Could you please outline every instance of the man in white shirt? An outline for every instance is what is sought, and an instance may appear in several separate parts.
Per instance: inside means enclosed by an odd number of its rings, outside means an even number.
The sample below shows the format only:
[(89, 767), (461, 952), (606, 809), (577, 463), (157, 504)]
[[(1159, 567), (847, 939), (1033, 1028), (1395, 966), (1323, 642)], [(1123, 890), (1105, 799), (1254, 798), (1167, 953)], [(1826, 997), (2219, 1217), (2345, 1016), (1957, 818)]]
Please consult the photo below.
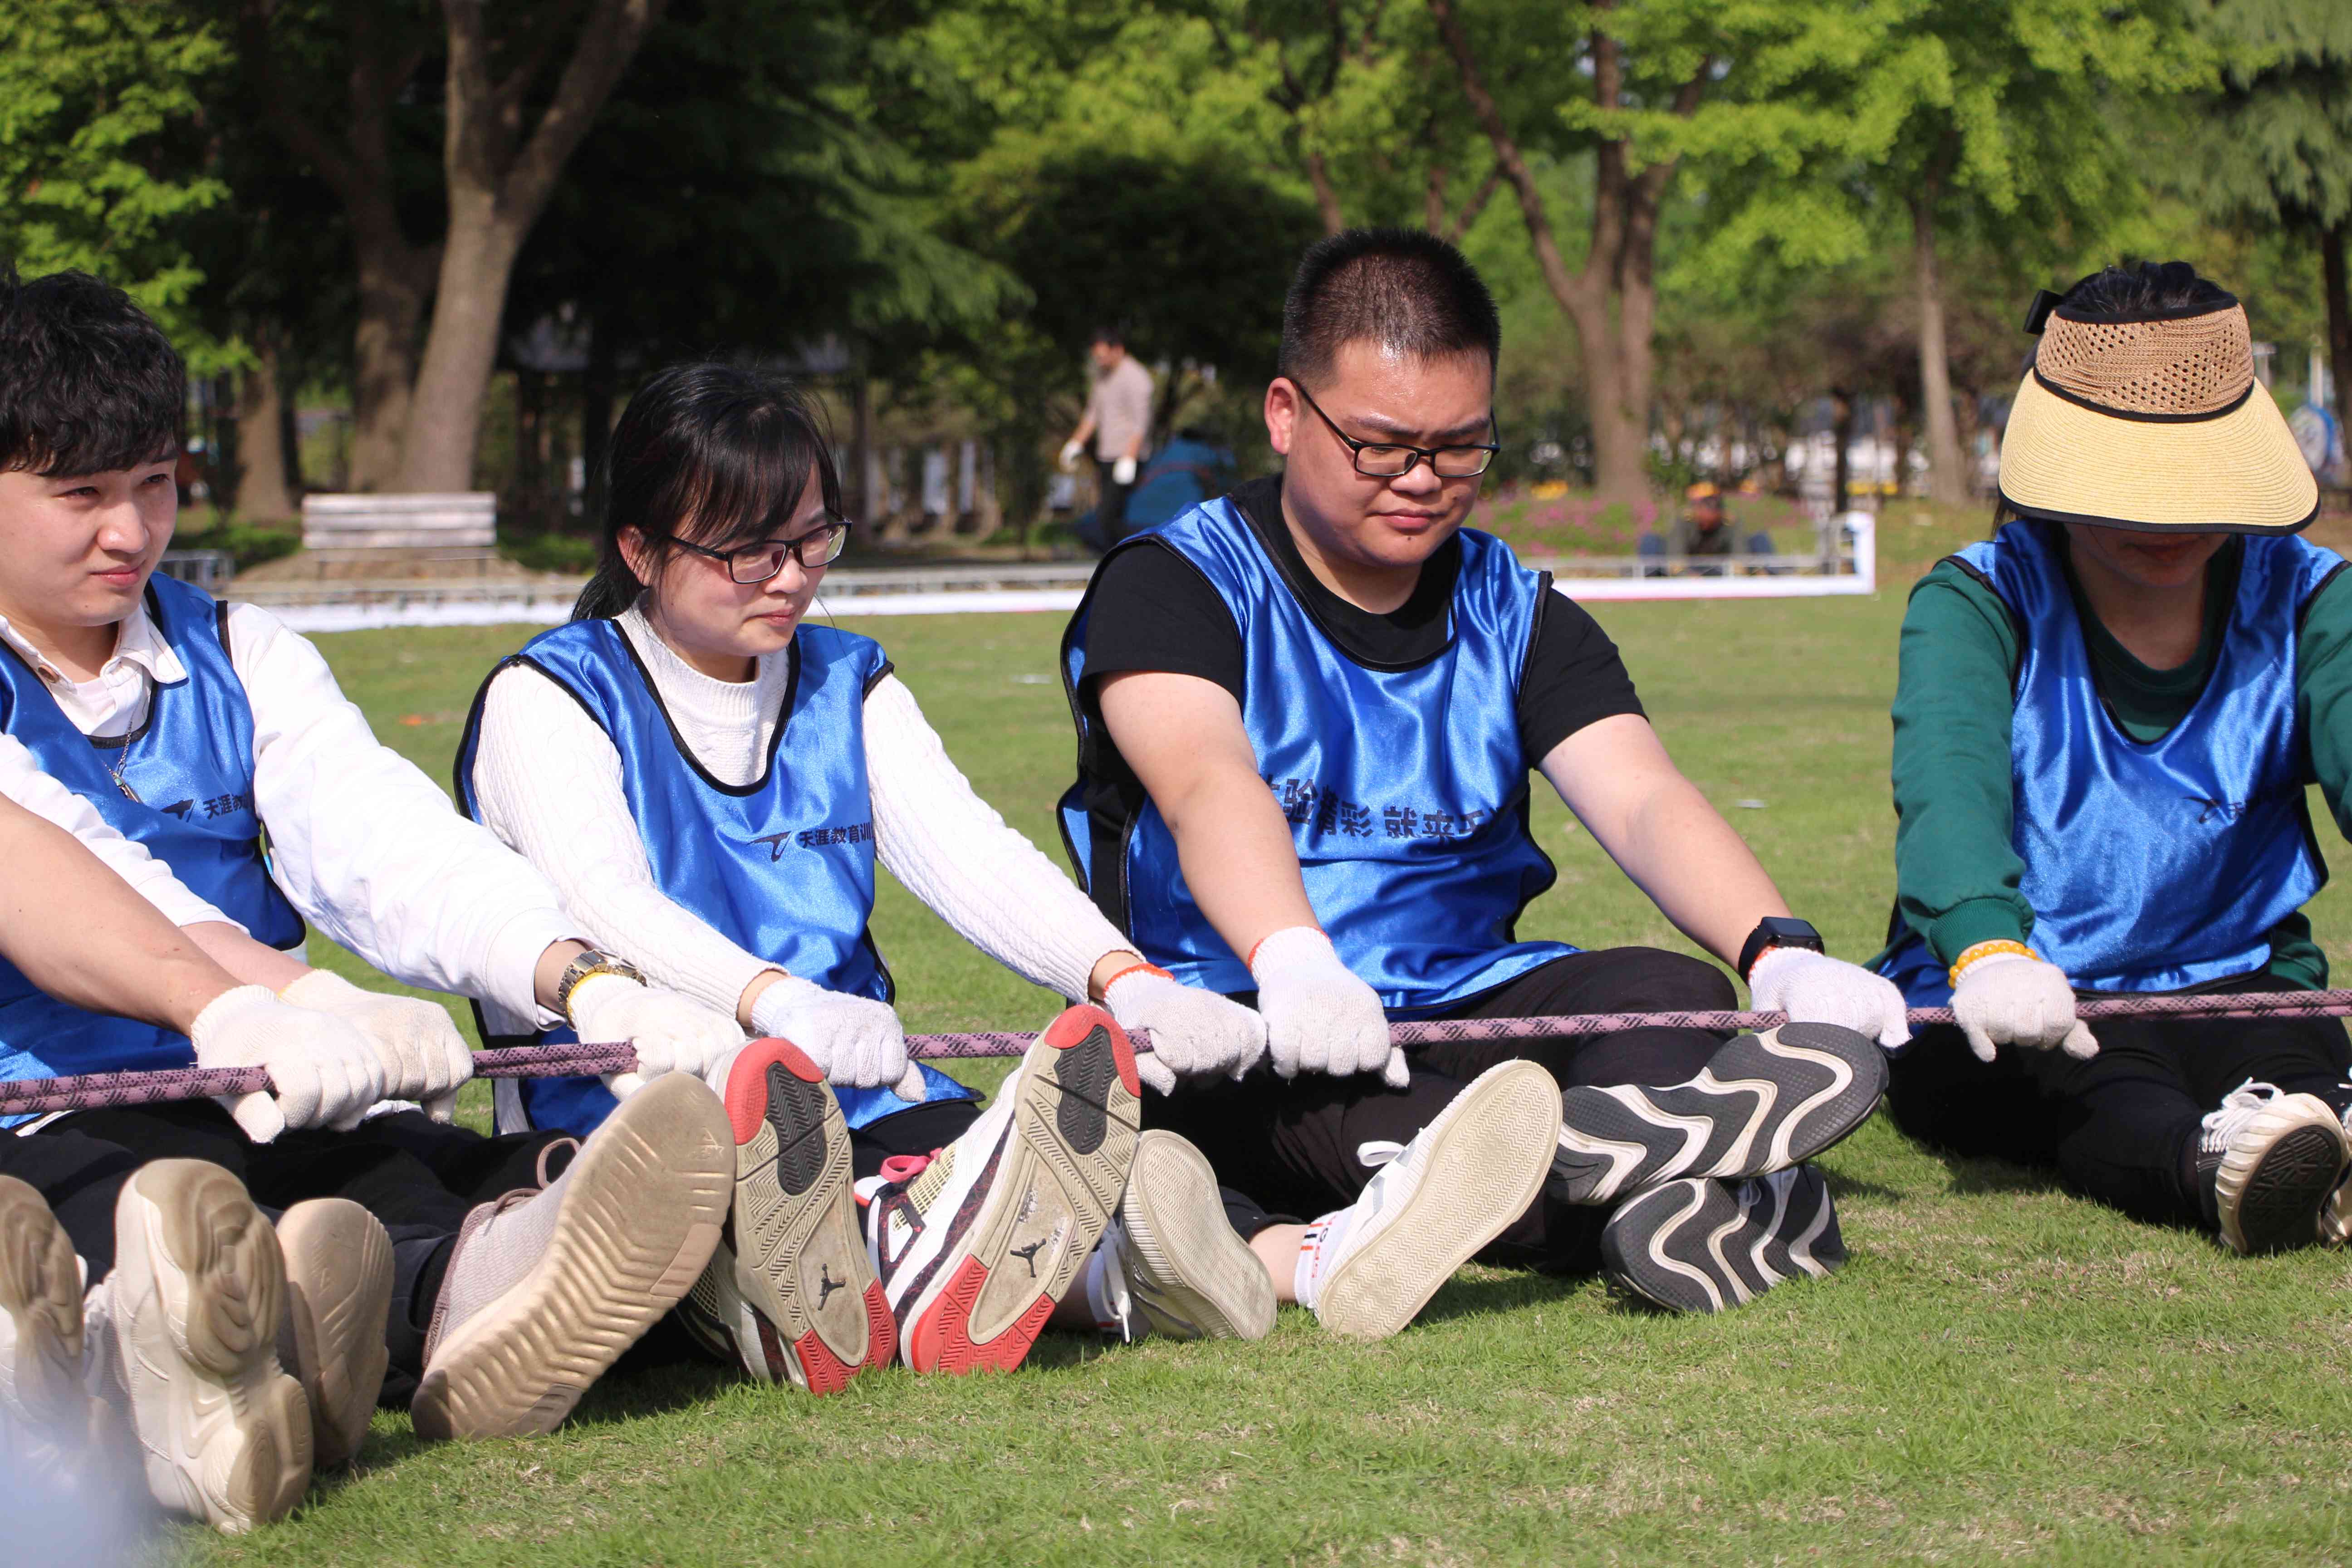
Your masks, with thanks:
[[(312, 645), (252, 605), (227, 606), (152, 573), (173, 531), (184, 368), (161, 332), (121, 293), (84, 275), (0, 279), (0, 728), (80, 806), (52, 802), (52, 816), (119, 861), (132, 839), (154, 860), (136, 883), (232, 976), (345, 1024), (374, 1060), (300, 1098), (282, 1091), (319, 1080), (317, 1041), (289, 1037), (263, 1051), (87, 1011), (0, 964), (0, 1078), (190, 1066), (264, 1065), (281, 1093), (80, 1113), (16, 1129), (49, 1159), (76, 1148), (88, 1174), (100, 1171), (133, 1194), (142, 1163), (174, 1155), (223, 1166), (272, 1209), (333, 1194), (355, 1199), (391, 1228), (394, 1286), (386, 1324), (395, 1384), (416, 1381), (419, 1430), (456, 1436), (546, 1429), (693, 1278), (715, 1242), (731, 1165), (724, 1111), (693, 1077), (743, 1040), (734, 1020), (663, 990), (577, 940), (553, 890), (529, 864), (455, 812), (439, 788), (375, 739)], [(566, 1167), (547, 1140), (485, 1140), (446, 1124), (448, 1102), (471, 1068), (462, 1038), (439, 1005), (361, 990), (302, 961), (307, 922), (403, 982), (482, 999), (505, 1012), (635, 1045), (646, 1085), (626, 1116), (638, 1157), (618, 1163), (593, 1139)], [(284, 1441), (258, 1397), (237, 1405), (210, 1458), (182, 1444), (149, 1456), (149, 1483), (165, 1501), (234, 1528), (291, 1508), (300, 1488), (254, 1477), (239, 1458)], [(624, 1331), (560, 1321), (566, 1268), (625, 1301)], [(629, 1260), (584, 1231), (592, 1206), (645, 1216), (656, 1261)], [(115, 1249), (99, 1224), (58, 1215), (97, 1283)], [(430, 1106), (443, 1120), (406, 1108), (359, 1121), (381, 1097)], [(534, 1331), (566, 1355), (513, 1360)], [(483, 1373), (504, 1357), (509, 1376), (496, 1388)]]
[(1061, 451), (1064, 471), (1073, 469), (1090, 436), (1093, 439), (1098, 481), (1097, 523), (1105, 551), (1118, 543), (1126, 532), (1126, 509), (1147, 449), (1155, 384), (1150, 371), (1128, 353), (1120, 330), (1108, 326), (1095, 331), (1090, 350), (1094, 376), (1081, 422)]

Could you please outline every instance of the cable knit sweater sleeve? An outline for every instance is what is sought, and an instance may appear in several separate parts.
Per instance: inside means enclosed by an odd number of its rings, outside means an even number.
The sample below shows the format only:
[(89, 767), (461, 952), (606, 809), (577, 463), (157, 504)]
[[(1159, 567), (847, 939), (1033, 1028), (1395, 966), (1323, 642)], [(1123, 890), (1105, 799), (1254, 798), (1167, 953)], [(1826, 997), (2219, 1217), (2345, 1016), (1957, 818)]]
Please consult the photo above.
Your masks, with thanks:
[(597, 946), (630, 960), (656, 984), (678, 991), (732, 1016), (750, 981), (774, 965), (740, 947), (658, 889), (622, 784), (620, 755), (608, 736), (568, 694), (535, 668), (513, 665), (495, 677), (486, 699), (473, 779), (476, 799), (486, 822), (504, 841), (540, 868), (558, 889), (566, 910)]
[(1090, 972), (1105, 954), (1130, 945), (1055, 866), (974, 793), (924, 717), (911, 691), (894, 676), (886, 676), (866, 696), (865, 710), (868, 770), (878, 851), (887, 869), (954, 930), (988, 955), (1034, 983), (1072, 998), (1085, 998)]

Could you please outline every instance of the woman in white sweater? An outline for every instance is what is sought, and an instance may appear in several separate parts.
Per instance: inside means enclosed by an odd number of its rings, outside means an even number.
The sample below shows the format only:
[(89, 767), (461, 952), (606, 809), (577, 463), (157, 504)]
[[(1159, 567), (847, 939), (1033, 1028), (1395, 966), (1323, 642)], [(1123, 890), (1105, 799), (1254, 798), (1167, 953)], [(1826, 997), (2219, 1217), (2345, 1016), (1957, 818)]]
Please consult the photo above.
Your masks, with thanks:
[[(457, 767), (461, 804), (551, 878), (582, 930), (657, 981), (735, 1016), (762, 1043), (708, 1067), (734, 1119), (740, 1174), (723, 1259), (689, 1300), (688, 1324), (754, 1376), (824, 1391), (899, 1352), (918, 1370), (1014, 1366), (1066, 1291), (1066, 1320), (1189, 1334), (1264, 1334), (1274, 1312), (1266, 1275), (1224, 1222), (1213, 1173), (1181, 1139), (1136, 1133), (1139, 1080), (1172, 1088), (1177, 1074), (1243, 1073), (1265, 1049), (1258, 1015), (1148, 965), (1052, 864), (972, 792), (876, 642), (803, 620), (847, 529), (826, 441), (801, 395), (781, 378), (709, 363), (665, 371), (635, 396), (614, 431), (601, 564), (569, 625), (539, 637), (493, 672), (478, 698)], [(908, 1059), (889, 976), (869, 931), (877, 859), (961, 935), (1024, 978), (1079, 1003), (1047, 1029), (984, 1113), (971, 1089)], [(614, 1101), (591, 1078), (502, 1088), (500, 1123), (588, 1131)], [(1149, 1029), (1155, 1051), (1136, 1059), (1125, 1029)]]

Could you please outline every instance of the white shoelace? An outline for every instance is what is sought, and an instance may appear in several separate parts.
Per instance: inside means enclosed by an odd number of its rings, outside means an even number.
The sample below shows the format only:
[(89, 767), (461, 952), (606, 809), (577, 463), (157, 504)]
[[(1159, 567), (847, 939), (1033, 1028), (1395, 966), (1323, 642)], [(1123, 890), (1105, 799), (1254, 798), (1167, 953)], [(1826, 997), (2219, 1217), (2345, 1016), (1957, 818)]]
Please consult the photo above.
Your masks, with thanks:
[(2231, 1141), (2283, 1092), (2275, 1085), (2249, 1079), (2225, 1096), (2221, 1107), (2202, 1117), (2200, 1152), (2209, 1155), (2225, 1151)]

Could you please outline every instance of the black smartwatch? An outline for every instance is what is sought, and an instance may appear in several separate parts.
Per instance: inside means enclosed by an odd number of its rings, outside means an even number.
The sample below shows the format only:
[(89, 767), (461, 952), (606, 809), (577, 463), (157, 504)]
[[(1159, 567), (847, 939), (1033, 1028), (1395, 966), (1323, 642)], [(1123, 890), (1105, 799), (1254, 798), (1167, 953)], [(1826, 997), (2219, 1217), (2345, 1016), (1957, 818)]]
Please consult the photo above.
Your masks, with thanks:
[(1768, 917), (1763, 918), (1743, 944), (1737, 966), (1743, 982), (1747, 979), (1753, 966), (1765, 952), (1777, 948), (1798, 948), (1825, 953), (1825, 944), (1816, 930), (1807, 921), (1791, 917)]

